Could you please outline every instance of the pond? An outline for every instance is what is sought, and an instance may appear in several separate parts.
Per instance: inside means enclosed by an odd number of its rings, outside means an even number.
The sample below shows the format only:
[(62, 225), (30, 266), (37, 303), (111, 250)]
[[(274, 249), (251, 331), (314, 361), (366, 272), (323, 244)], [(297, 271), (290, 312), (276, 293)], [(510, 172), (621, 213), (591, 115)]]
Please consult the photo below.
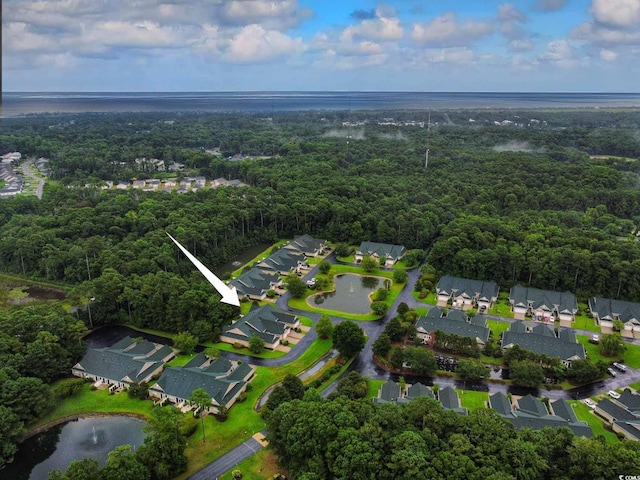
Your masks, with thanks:
[(369, 295), (378, 288), (380, 288), (384, 279), (380, 277), (369, 277), (353, 274), (338, 275), (334, 279), (334, 285), (335, 291), (315, 295), (309, 298), (310, 305), (325, 309), (339, 311), (354, 314), (366, 314), (371, 312), (371, 302)]
[(21, 444), (13, 462), (5, 467), (1, 472), (1, 478), (17, 480), (46, 480), (49, 471), (56, 469), (64, 472), (71, 461), (86, 458), (95, 458), (102, 467), (110, 451), (114, 450), (118, 445), (130, 444), (134, 449), (141, 445), (146, 435), (142, 430), (146, 423), (136, 418), (121, 416), (111, 416), (109, 417), (98, 417), (82, 418), (58, 425), (40, 434), (30, 438)]

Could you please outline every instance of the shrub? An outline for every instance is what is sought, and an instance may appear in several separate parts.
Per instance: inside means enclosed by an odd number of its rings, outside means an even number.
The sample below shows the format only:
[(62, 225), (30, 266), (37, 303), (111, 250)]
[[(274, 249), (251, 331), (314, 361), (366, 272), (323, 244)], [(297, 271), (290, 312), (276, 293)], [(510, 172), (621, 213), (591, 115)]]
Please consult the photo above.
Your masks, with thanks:
[(235, 480), (240, 480), (243, 478), (243, 474), (242, 473), (240, 470), (237, 469), (232, 471), (232, 479)]
[(244, 391), (238, 396), (237, 401), (237, 402), (241, 403), (245, 401), (247, 399), (247, 395), (248, 396), (246, 391)]
[(243, 348), (243, 345), (239, 342), (234, 342), (233, 344), (233, 348), (235, 349), (239, 349)]
[(59, 382), (59, 383), (52, 387), (52, 392), (57, 398), (62, 399), (68, 398), (74, 395), (81, 389), (85, 382), (85, 380), (81, 378), (73, 378), (69, 379), (65, 379)]
[(192, 416), (184, 416), (179, 429), (180, 434), (186, 437), (189, 437), (194, 434), (197, 428), (198, 424), (197, 419)]

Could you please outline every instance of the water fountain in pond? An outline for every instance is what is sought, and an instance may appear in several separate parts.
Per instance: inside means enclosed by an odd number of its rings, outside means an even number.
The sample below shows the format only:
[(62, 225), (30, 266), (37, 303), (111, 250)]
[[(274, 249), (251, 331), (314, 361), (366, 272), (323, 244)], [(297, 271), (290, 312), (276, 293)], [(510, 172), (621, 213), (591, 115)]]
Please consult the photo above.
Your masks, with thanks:
[(95, 426), (93, 426), (93, 442), (95, 446), (98, 442), (98, 439), (97, 434), (95, 428)]
[(349, 290), (352, 295), (354, 292), (354, 288), (353, 281), (351, 281), (350, 286), (350, 290)]

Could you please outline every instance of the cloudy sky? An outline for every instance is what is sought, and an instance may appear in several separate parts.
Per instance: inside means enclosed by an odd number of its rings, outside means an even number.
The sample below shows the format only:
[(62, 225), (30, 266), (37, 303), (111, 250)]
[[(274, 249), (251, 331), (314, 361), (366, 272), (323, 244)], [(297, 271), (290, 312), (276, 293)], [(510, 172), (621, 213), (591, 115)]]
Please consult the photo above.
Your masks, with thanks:
[(640, 92), (640, 0), (389, 0), (384, 2), (365, 0), (2, 0), (2, 74), (4, 91), (231, 91), (254, 90), (373, 90), (396, 91), (545, 91)]

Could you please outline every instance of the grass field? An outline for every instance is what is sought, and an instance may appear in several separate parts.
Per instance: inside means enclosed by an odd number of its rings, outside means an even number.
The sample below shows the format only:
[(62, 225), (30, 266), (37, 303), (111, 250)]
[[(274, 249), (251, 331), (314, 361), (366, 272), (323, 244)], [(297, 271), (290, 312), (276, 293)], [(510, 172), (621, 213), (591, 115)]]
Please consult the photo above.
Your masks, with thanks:
[(605, 430), (603, 421), (594, 414), (593, 414), (591, 409), (582, 402), (576, 401), (571, 401), (568, 403), (574, 407), (574, 411), (578, 419), (586, 422), (590, 425), (595, 436), (602, 435), (605, 437), (607, 443), (612, 444), (617, 443), (620, 441), (615, 433)]
[(594, 318), (590, 318), (583, 312), (587, 312), (588, 307), (586, 303), (578, 303), (579, 311), (582, 312), (580, 315), (576, 315), (575, 321), (573, 323), (572, 328), (596, 332), (600, 332), (601, 331), (600, 327), (596, 325)]
[(486, 403), (488, 402), (489, 396), (487, 392), (476, 391), (472, 390), (464, 390), (456, 389), (460, 399), (461, 406), (466, 408), (471, 411), (482, 408), (486, 408)]
[(620, 358), (606, 357), (601, 354), (599, 345), (596, 345), (589, 342), (590, 337), (585, 335), (577, 335), (578, 340), (585, 348), (589, 359), (593, 362), (602, 361), (609, 364), (617, 360), (621, 360), (626, 364), (633, 368), (640, 368), (640, 345), (626, 343), (626, 349)]
[(511, 323), (497, 320), (493, 320), (489, 319), (487, 322), (488, 327), (492, 330), (493, 337), (496, 342), (500, 337), (501, 333), (509, 329)]
[(283, 239), (285, 240), (280, 240), (269, 247), (262, 252), (257, 255), (252, 259), (231, 273), (233, 279), (234, 278), (241, 274), (244, 268), (247, 266), (253, 265), (254, 263), (267, 257), (270, 251), (275, 247), (279, 247), (289, 242), (289, 240)]
[(229, 471), (219, 477), (219, 480), (232, 480), (232, 474), (233, 470), (241, 470), (243, 480), (263, 480), (271, 478), (275, 474), (283, 474), (288, 476), (286, 470), (277, 465), (277, 456), (269, 449), (263, 448)]
[(384, 383), (387, 383), (383, 380), (374, 380), (370, 379), (368, 383), (368, 388), (367, 397), (365, 398), (369, 399), (376, 398), (379, 390)]

